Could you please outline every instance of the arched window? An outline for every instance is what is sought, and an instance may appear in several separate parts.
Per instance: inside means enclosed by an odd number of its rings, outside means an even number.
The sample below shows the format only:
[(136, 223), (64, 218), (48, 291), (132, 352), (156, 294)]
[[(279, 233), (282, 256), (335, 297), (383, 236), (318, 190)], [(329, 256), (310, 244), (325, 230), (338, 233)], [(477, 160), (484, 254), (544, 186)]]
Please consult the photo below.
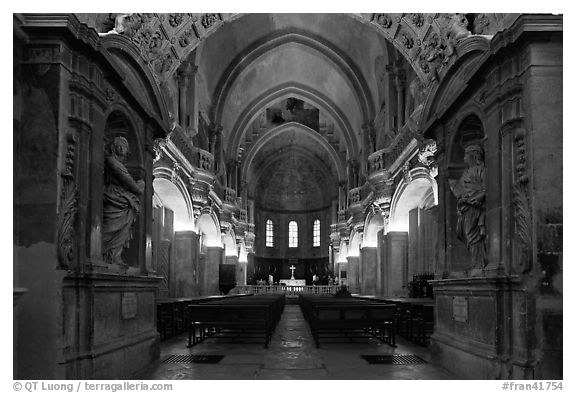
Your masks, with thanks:
[(289, 232), (288, 230), (289, 238), (289, 247), (292, 248), (298, 247), (298, 225), (296, 221), (291, 221), (289, 224)]
[(266, 247), (274, 247), (273, 225), (272, 221), (268, 219), (266, 222)]
[(318, 219), (316, 219), (313, 224), (313, 247), (319, 247), (320, 245), (320, 220)]

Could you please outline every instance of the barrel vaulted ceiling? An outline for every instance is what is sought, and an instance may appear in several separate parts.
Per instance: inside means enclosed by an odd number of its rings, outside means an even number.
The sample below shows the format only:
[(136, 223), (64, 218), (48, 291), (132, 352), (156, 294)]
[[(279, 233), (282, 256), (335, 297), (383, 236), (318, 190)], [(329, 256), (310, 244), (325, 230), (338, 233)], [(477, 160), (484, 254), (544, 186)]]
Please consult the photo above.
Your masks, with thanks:
[[(168, 84), (182, 62), (189, 61), (197, 66), (197, 106), (213, 124), (221, 126), (223, 147), (227, 160), (243, 158), (242, 177), (248, 182), (253, 190), (279, 180), (270, 171), (282, 172), (278, 166), (280, 156), (290, 159), (294, 167), (305, 168), (310, 171), (310, 178), (323, 179), (319, 184), (336, 190), (336, 184), (344, 179), (346, 160), (359, 157), (362, 143), (362, 126), (373, 121), (383, 103), (381, 73), (385, 65), (403, 57), (412, 67), (416, 75), (425, 81), (427, 74), (428, 42), (438, 36), (453, 14), (131, 14), (132, 27), (122, 34), (140, 46), (143, 56), (149, 63), (159, 84)], [(266, 123), (266, 117), (270, 110), (284, 104), (289, 99), (296, 99), (319, 112), (320, 126), (315, 130), (299, 123), (287, 121), (283, 124)], [(492, 34), (501, 29), (509, 17), (503, 14), (483, 14), (482, 24), (476, 34)], [(111, 30), (110, 22), (116, 14), (81, 14), (79, 18), (102, 32)]]

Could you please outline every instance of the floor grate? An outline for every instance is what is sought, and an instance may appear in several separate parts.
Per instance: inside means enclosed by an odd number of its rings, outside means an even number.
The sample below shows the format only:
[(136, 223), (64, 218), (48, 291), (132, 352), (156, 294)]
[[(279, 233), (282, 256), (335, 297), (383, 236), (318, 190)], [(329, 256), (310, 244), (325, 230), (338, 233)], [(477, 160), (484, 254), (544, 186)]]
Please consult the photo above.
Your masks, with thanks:
[(172, 355), (165, 359), (162, 363), (212, 363), (210, 364), (218, 363), (225, 355), (211, 355), (199, 354), (197, 355)]
[(419, 357), (415, 355), (361, 355), (368, 363), (373, 364), (384, 364), (399, 365), (418, 364), (422, 364), (427, 362)]

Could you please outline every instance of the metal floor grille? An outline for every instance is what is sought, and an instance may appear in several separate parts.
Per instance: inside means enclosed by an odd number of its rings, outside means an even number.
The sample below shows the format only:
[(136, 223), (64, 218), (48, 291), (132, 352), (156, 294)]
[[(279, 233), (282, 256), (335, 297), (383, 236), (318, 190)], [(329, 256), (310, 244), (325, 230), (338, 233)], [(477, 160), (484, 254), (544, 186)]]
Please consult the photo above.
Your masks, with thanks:
[(208, 355), (201, 354), (197, 355), (172, 355), (163, 361), (163, 363), (213, 363), (211, 364), (218, 363), (225, 355)]
[(419, 364), (423, 364), (427, 362), (416, 355), (361, 355), (368, 363), (373, 364), (385, 364), (398, 365)]

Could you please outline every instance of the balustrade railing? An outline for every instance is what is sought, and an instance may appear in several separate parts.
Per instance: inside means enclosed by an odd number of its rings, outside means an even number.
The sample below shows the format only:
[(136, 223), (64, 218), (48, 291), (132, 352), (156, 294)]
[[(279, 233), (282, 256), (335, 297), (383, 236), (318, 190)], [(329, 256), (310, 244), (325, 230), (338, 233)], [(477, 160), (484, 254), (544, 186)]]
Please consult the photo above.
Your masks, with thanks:
[(287, 297), (297, 297), (301, 294), (318, 295), (335, 295), (340, 288), (340, 285), (320, 285), (316, 286), (312, 285), (295, 286), (279, 285), (244, 285), (242, 286), (237, 286), (239, 293), (256, 295), (261, 294), (283, 294)]

